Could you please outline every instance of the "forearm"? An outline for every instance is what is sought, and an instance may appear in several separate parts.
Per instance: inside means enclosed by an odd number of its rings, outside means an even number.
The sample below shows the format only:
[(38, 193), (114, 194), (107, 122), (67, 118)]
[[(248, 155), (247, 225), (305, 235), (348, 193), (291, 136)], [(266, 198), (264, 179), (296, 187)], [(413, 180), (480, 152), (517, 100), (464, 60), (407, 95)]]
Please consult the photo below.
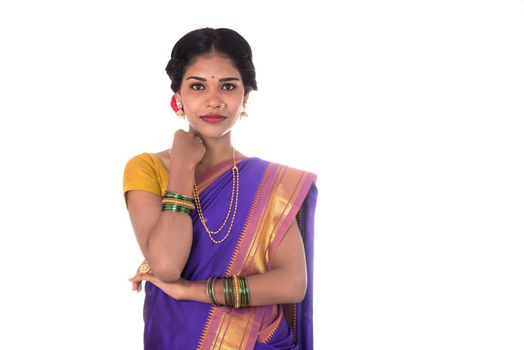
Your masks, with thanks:
[[(246, 278), (249, 290), (250, 306), (257, 306), (279, 304), (296, 303), (302, 301), (305, 295), (307, 283), (305, 276), (301, 274), (293, 274), (283, 269), (276, 269), (260, 274), (252, 275)], [(196, 301), (207, 303), (211, 302), (207, 292), (207, 281), (189, 281), (185, 292), (181, 299)], [(216, 279), (213, 289), (215, 301), (220, 304), (224, 304), (224, 291), (222, 278)]]
[(157, 277), (165, 282), (172, 282), (178, 279), (187, 261), (192, 243), (192, 224), (191, 219), (188, 215), (175, 212), (166, 212), (161, 213), (157, 224), (151, 232), (146, 243), (146, 249), (144, 256)]
[(304, 298), (306, 292), (307, 282), (306, 274), (292, 273), (283, 269), (275, 269), (261, 274), (254, 275), (247, 277), (250, 294), (250, 305), (254, 306), (265, 305), (294, 303), (301, 302)]
[[(157, 276), (165, 282), (171, 282), (178, 279), (187, 261), (192, 243), (192, 235), (193, 229), (191, 216), (181, 213), (170, 211), (161, 211), (157, 223), (148, 236), (146, 243), (146, 259)], [(194, 167), (189, 166), (185, 167), (178, 166), (171, 169), (167, 190), (187, 196), (192, 197), (192, 192), (194, 180)]]

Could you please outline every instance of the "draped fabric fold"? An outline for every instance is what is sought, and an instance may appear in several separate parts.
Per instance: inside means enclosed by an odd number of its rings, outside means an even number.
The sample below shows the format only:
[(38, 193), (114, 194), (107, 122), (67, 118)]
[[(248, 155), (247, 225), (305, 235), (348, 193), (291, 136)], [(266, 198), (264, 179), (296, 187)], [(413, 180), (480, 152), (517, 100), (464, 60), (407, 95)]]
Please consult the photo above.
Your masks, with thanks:
[[(190, 256), (181, 277), (189, 280), (205, 280), (214, 275), (219, 276), (237, 274), (247, 276), (266, 272), (271, 269), (271, 261), (279, 245), (293, 220), (297, 220), (305, 246), (308, 271), (308, 287), (304, 301), (295, 305), (274, 305), (236, 309), (189, 301), (178, 301), (170, 297), (154, 285), (146, 282), (144, 308), (144, 349), (307, 349), (313, 349), (312, 307), (314, 214), (317, 196), (316, 175), (311, 173), (252, 157), (238, 161), (240, 189), (236, 217), (229, 236), (220, 244), (212, 243), (195, 212), (193, 216), (193, 241)], [(208, 220), (207, 225), (212, 230), (220, 227), (227, 213), (232, 189), (231, 162), (225, 162), (218, 165), (196, 180), (203, 212)], [(159, 159), (151, 153), (144, 153), (129, 160), (124, 173), (124, 192), (130, 190), (144, 190), (160, 194), (167, 188), (167, 171)], [(220, 240), (228, 230), (224, 230), (213, 238)]]

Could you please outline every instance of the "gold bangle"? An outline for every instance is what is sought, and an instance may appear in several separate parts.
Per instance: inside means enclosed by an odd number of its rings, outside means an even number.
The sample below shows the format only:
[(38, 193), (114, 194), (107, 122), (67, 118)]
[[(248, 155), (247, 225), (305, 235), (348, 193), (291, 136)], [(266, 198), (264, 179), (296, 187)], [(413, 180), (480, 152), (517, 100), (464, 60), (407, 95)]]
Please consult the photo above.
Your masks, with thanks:
[(234, 304), (235, 308), (239, 308), (241, 307), (240, 298), (240, 287), (238, 277), (237, 275), (233, 275), (233, 288), (234, 300)]
[(162, 202), (173, 203), (183, 203), (187, 205), (194, 205), (193, 202), (187, 201), (181, 199), (171, 198), (164, 198), (163, 197)]
[(186, 201), (178, 199), (167, 198), (163, 198), (165, 199), (162, 199), (162, 204), (173, 204), (183, 206), (191, 210), (193, 210), (195, 209), (195, 205), (193, 203)]

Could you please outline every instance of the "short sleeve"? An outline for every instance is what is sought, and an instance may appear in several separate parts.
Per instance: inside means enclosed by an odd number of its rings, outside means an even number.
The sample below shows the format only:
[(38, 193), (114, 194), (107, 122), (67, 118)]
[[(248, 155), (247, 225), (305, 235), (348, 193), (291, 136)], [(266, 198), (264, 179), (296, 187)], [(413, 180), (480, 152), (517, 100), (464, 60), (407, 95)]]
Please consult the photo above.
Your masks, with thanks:
[(141, 190), (151, 192), (160, 195), (162, 194), (158, 175), (157, 174), (153, 165), (149, 162), (141, 155), (137, 155), (129, 160), (125, 166), (123, 180), (123, 189), (124, 193), (131, 190)]

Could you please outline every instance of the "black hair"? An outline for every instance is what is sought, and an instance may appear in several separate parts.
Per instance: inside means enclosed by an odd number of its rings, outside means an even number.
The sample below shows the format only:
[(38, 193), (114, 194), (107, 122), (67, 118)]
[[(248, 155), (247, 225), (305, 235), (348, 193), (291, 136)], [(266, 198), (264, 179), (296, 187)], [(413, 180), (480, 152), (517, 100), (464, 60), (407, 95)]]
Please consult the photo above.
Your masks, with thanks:
[(229, 58), (240, 73), (246, 94), (253, 90), (257, 90), (255, 67), (252, 61), (252, 53), (250, 45), (240, 34), (233, 30), (225, 28), (201, 28), (188, 33), (178, 40), (172, 50), (171, 58), (166, 67), (166, 71), (171, 81), (171, 89), (175, 92), (180, 91), (183, 76), (188, 66), (192, 64), (200, 56), (214, 52), (224, 55)]

